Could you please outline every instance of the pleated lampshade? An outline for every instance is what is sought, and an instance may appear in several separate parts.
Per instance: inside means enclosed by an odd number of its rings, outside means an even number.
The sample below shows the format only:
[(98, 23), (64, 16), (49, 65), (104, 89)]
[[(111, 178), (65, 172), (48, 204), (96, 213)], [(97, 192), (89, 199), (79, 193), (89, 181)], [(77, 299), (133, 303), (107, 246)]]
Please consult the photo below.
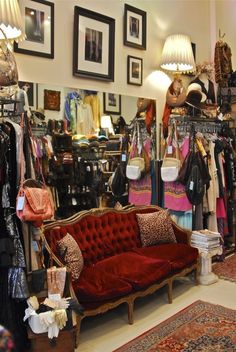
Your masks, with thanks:
[[(0, 40), (6, 40), (6, 36), (9, 41), (13, 42), (14, 40), (18, 42), (20, 40), (24, 39), (25, 35), (23, 27), (23, 22), (18, 2), (18, 0), (0, 0)], [(2, 32), (3, 30), (4, 34)]]
[(161, 60), (161, 67), (166, 70), (174, 72), (191, 72), (195, 71), (195, 64), (192, 47), (190, 39), (187, 35), (179, 34), (171, 35), (166, 39), (163, 49)]

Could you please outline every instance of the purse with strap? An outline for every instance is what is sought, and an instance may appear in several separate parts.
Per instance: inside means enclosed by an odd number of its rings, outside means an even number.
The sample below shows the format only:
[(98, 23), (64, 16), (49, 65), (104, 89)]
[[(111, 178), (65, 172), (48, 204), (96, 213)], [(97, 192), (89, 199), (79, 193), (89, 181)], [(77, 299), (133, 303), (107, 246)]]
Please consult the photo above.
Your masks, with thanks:
[[(178, 179), (179, 171), (181, 167), (180, 153), (178, 144), (177, 139), (177, 135), (175, 125), (173, 125), (171, 136), (168, 137), (167, 150), (167, 151), (164, 156), (163, 161), (161, 168), (161, 177), (164, 182), (170, 182), (175, 181)], [(175, 136), (176, 147), (175, 150), (175, 157), (173, 156), (172, 149), (173, 147), (172, 143)], [(168, 149), (171, 148), (171, 152), (172, 153), (168, 154)]]
[[(37, 157), (36, 157), (38, 165), (42, 179), (42, 182), (32, 179), (24, 180), (24, 168), (23, 161), (21, 163), (21, 170), (20, 185), (16, 201), (16, 214), (21, 221), (26, 222), (32, 222), (35, 227), (41, 226), (44, 220), (47, 220), (52, 218), (54, 214), (54, 207), (53, 203), (52, 198), (49, 191), (46, 186), (40, 163)], [(23, 160), (23, 145), (22, 143), (21, 150), (21, 160)], [(31, 144), (34, 145), (34, 143)]]
[(145, 166), (144, 159), (139, 157), (138, 154), (138, 152), (136, 140), (136, 132), (137, 134), (136, 127), (136, 123), (135, 126), (133, 134), (129, 156), (129, 158), (126, 167), (126, 177), (131, 180), (137, 180), (141, 178), (141, 173), (144, 169)]
[[(136, 122), (134, 134), (131, 147), (130, 158), (129, 158), (127, 167), (128, 169), (128, 173), (127, 177), (130, 178), (129, 176), (133, 176), (141, 178), (145, 174), (150, 171), (150, 159), (147, 152), (146, 151), (143, 144), (142, 137), (140, 133), (138, 122)], [(136, 168), (131, 168), (128, 166), (133, 166)], [(137, 142), (136, 139), (136, 134), (137, 136)], [(138, 166), (139, 170), (137, 168)]]

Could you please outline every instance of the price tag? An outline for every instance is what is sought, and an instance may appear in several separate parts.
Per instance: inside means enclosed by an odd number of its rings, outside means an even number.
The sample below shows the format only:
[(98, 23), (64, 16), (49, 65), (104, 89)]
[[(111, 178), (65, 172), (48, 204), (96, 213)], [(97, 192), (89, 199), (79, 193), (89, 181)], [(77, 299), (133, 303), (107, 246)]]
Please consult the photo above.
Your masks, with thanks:
[(192, 190), (193, 190), (194, 184), (194, 182), (192, 180), (189, 185), (189, 189)]
[(20, 196), (19, 198), (18, 196), (17, 207), (16, 208), (18, 211), (23, 210), (24, 206), (25, 196)]
[(48, 294), (48, 298), (54, 301), (60, 301), (61, 299), (61, 295), (59, 294)]
[(122, 159), (121, 159), (124, 163), (126, 160), (126, 154), (122, 154)]
[(72, 200), (72, 205), (77, 205), (77, 202), (76, 198), (73, 197)]
[(169, 145), (167, 150), (167, 154), (172, 154), (173, 150), (173, 149), (172, 145)]

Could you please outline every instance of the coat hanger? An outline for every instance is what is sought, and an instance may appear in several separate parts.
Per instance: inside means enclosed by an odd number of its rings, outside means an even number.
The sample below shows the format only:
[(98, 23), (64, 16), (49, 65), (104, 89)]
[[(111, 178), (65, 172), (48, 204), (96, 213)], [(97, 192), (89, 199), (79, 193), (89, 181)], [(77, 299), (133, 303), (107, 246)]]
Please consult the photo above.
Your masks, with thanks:
[(221, 29), (219, 29), (219, 41), (222, 45), (224, 41), (223, 40), (226, 34), (225, 33), (221, 34)]

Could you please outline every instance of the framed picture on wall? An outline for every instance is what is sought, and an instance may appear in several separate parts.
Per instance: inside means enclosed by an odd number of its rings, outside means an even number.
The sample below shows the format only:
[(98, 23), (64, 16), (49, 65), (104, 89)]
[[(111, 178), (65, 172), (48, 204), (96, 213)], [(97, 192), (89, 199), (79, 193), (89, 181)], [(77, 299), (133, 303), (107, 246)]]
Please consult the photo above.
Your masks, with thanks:
[(127, 83), (129, 84), (142, 86), (143, 74), (143, 62), (142, 58), (140, 58), (132, 56), (128, 56), (127, 59)]
[(14, 51), (19, 53), (49, 58), (54, 58), (54, 4), (48, 1), (40, 0), (19, 0), (20, 8), (23, 20), (24, 30), (26, 35), (26, 39), (18, 43), (14, 43)]
[(121, 114), (121, 95), (112, 93), (103, 93), (103, 102), (104, 108), (103, 106), (104, 113), (109, 114)]
[(125, 4), (124, 11), (125, 11), (124, 16), (124, 45), (137, 48), (144, 50), (146, 50), (146, 12), (136, 8), (127, 4)]
[(75, 5), (74, 16), (74, 30), (73, 53), (73, 74), (76, 76), (107, 81), (114, 81), (114, 53), (115, 31), (115, 20), (112, 18), (86, 9), (76, 6)]
[(61, 92), (60, 91), (50, 90), (44, 89), (44, 108), (45, 110), (49, 110), (60, 111), (60, 96)]
[(19, 88), (25, 90), (26, 94), (27, 92), (28, 102), (30, 107), (37, 108), (37, 85), (36, 83), (23, 81), (18, 81), (18, 84)]

